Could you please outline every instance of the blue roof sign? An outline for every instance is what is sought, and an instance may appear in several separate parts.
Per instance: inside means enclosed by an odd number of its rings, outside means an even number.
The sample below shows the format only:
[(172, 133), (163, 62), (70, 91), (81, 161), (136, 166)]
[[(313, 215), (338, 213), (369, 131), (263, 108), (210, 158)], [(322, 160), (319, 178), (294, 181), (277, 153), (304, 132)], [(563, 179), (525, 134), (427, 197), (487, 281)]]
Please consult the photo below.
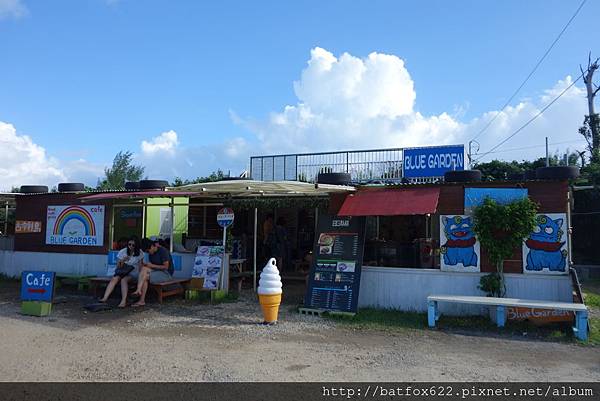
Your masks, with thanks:
[(453, 146), (414, 148), (405, 149), (403, 156), (403, 176), (408, 178), (431, 177), (443, 177), (445, 172), (453, 170), (465, 170), (465, 162), (464, 145), (455, 145)]

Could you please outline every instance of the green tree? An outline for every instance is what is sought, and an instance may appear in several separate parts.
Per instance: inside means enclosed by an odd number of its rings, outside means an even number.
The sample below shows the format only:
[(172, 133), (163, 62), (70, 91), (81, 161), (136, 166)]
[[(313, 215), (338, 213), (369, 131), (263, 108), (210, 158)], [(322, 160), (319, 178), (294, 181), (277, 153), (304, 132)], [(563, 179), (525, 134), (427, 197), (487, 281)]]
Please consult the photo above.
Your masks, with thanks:
[(103, 180), (98, 183), (98, 189), (105, 190), (119, 190), (124, 189), (125, 183), (127, 181), (139, 181), (143, 176), (145, 167), (133, 165), (132, 161), (133, 154), (129, 151), (120, 151), (115, 157), (111, 168), (104, 168), (105, 176)]
[(213, 171), (210, 175), (206, 176), (200, 176), (194, 179), (190, 180), (186, 179), (186, 181), (179, 177), (176, 177), (172, 183), (171, 187), (172, 186), (176, 187), (177, 186), (187, 185), (200, 183), (221, 181), (226, 177), (222, 170), (218, 169), (217, 171)]
[(515, 201), (505, 205), (500, 204), (488, 197), (484, 200), (483, 204), (475, 208), (473, 213), (474, 219), (473, 230), (476, 234), (481, 246), (486, 252), (491, 263), (495, 264), (496, 272), (481, 278), (479, 288), (493, 296), (503, 297), (506, 291), (504, 281), (503, 266), (504, 260), (510, 258), (515, 250), (522, 246), (523, 240), (528, 237), (535, 227), (535, 220), (538, 206), (528, 198)]

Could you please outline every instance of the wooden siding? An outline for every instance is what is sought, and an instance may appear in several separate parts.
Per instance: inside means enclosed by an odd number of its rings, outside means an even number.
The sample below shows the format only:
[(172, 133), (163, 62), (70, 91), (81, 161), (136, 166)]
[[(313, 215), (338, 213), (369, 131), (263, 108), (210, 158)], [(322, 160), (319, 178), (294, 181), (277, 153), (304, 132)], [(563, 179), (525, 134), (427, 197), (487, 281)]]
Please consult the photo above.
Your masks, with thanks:
[(109, 233), (110, 224), (112, 217), (112, 208), (109, 201), (96, 201), (88, 204), (101, 205), (105, 206), (103, 246), (94, 247), (90, 246), (46, 245), (46, 233), (47, 211), (47, 206), (74, 205), (82, 205), (79, 198), (88, 194), (48, 193), (50, 194), (30, 195), (16, 196), (16, 220), (42, 221), (42, 231), (38, 233), (15, 234), (14, 251), (49, 252), (87, 254), (107, 254), (110, 246)]

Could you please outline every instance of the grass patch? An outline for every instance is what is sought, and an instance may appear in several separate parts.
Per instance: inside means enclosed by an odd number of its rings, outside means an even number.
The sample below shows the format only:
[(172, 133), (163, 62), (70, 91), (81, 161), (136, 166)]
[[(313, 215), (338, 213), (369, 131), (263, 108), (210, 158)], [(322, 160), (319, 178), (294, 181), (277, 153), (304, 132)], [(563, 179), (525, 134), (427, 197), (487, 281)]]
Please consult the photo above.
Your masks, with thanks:
[(361, 328), (385, 329), (390, 328), (401, 328), (422, 329), (427, 327), (427, 318), (426, 314), (411, 312), (405, 312), (394, 310), (364, 308), (359, 310), (357, 314), (353, 316), (349, 316), (329, 314), (325, 314), (326, 317), (337, 322)]
[(589, 319), (590, 330), (589, 337), (589, 344), (595, 346), (600, 346), (600, 318), (593, 318)]
[(600, 308), (600, 294), (596, 294), (592, 292), (585, 292), (584, 290), (584, 295), (585, 305), (589, 307)]
[[(571, 324), (564, 324), (558, 323), (545, 326), (537, 326), (528, 322), (508, 322), (504, 328), (500, 328), (486, 316), (452, 316), (442, 315), (436, 326), (439, 330), (465, 334), (486, 334), (515, 336), (521, 338), (528, 338), (545, 341), (572, 342), (574, 338), (571, 329)], [(366, 308), (360, 309), (355, 316), (341, 316), (324, 314), (324, 316), (341, 324), (363, 329), (387, 330), (424, 329), (428, 327), (426, 313), (406, 312), (394, 310), (387, 310)], [(597, 319), (594, 324), (593, 333), (590, 337), (590, 343), (595, 345), (600, 338), (596, 339), (593, 335), (600, 336), (600, 319)]]

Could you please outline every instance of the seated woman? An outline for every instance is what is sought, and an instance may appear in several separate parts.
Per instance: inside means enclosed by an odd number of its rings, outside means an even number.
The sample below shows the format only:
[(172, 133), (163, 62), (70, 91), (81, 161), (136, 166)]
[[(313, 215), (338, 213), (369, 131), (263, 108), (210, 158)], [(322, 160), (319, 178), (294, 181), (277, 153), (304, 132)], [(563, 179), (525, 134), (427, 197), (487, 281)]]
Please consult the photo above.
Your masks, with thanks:
[(131, 237), (127, 243), (127, 247), (120, 250), (117, 255), (117, 267), (114, 276), (109, 283), (103, 296), (99, 301), (105, 303), (116, 286), (120, 281), (121, 285), (121, 301), (117, 307), (122, 308), (126, 306), (128, 287), (128, 283), (132, 276), (131, 273), (137, 268), (139, 272), (145, 254), (141, 251), (139, 241), (137, 237)]

